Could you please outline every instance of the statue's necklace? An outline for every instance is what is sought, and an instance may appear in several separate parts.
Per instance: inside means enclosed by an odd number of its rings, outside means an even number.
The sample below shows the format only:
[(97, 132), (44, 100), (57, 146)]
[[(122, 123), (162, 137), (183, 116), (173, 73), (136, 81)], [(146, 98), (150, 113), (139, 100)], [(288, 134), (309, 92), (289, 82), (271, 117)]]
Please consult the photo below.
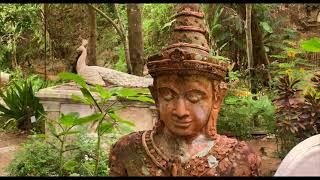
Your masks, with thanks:
[[(169, 168), (171, 169), (171, 173), (173, 176), (178, 174), (178, 169), (181, 169), (181, 162), (177, 159), (179, 158), (169, 158), (161, 152), (161, 151), (156, 145), (153, 138), (154, 131), (150, 130), (151, 131), (145, 131), (142, 136), (142, 143), (146, 152), (153, 162), (155, 164), (164, 171), (168, 170)], [(198, 166), (204, 163), (205, 165), (201, 171), (202, 172), (197, 172), (194, 174), (203, 174), (206, 172), (205, 169), (210, 168), (217, 165), (217, 160), (211, 155), (207, 156), (206, 158), (207, 151), (204, 155), (203, 152), (199, 152), (197, 155), (202, 159), (200, 160), (195, 159), (190, 162), (186, 164), (185, 170), (189, 169), (190, 171), (195, 168), (193, 166), (195, 165)], [(213, 140), (211, 145), (208, 146), (207, 152), (214, 144)], [(208, 164), (203, 162), (208, 158)], [(194, 165), (189, 165), (191, 164), (189, 163), (194, 164)], [(191, 162), (196, 161), (193, 163)], [(214, 165), (211, 164), (214, 163)]]
[(172, 161), (172, 160), (163, 154), (156, 146), (153, 139), (153, 133), (155, 133), (151, 130), (149, 131), (145, 131), (142, 136), (142, 143), (146, 152), (153, 162), (160, 168), (165, 171), (171, 164), (170, 162)]

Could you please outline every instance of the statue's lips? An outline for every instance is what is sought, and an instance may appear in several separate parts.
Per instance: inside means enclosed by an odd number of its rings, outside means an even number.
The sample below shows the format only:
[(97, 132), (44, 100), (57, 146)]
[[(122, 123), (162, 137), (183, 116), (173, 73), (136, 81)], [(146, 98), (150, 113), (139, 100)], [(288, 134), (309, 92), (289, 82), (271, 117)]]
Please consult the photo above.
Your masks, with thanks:
[(173, 119), (173, 122), (174, 126), (182, 128), (186, 128), (190, 126), (192, 121), (192, 119), (183, 120), (179, 120)]

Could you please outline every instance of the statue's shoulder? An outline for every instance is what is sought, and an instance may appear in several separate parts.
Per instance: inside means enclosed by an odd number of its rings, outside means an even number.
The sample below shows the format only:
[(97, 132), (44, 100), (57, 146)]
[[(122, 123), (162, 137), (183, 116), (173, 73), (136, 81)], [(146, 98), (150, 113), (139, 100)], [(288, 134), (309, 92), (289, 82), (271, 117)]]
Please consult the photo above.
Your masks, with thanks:
[(242, 154), (247, 154), (253, 152), (253, 151), (248, 145), (245, 141), (238, 141), (237, 139), (228, 137), (224, 135), (219, 135), (219, 136), (216, 141), (216, 147), (224, 148), (229, 151), (236, 151)]
[(220, 136), (216, 139), (216, 143), (212, 151), (219, 161), (221, 161), (220, 165), (222, 166), (225, 164), (232, 164), (236, 167), (241, 166), (241, 168), (235, 168), (239, 170), (234, 171), (235, 175), (257, 175), (259, 174), (258, 170), (261, 164), (261, 160), (259, 156), (253, 151), (247, 143), (243, 141), (239, 141), (237, 140), (238, 139), (226, 137), (228, 136), (218, 135)]
[(127, 149), (134, 146), (131, 145), (135, 145), (143, 143), (141, 139), (142, 135), (145, 131), (139, 131), (137, 132), (133, 132), (129, 134), (125, 135), (118, 140), (112, 147), (112, 149), (123, 150)]
[(112, 146), (110, 150), (109, 156), (109, 160), (110, 174), (108, 175), (115, 176), (127, 176), (127, 168), (130, 167), (134, 167), (133, 164), (139, 167), (139, 159), (141, 159), (142, 140), (141, 138), (144, 131), (140, 131), (138, 132), (134, 132), (126, 135), (122, 137), (114, 144)]
[(238, 140), (234, 138), (230, 138), (224, 135), (217, 135), (217, 137), (215, 139), (215, 147), (219, 147), (224, 148), (230, 150), (231, 150), (235, 148), (239, 142)]

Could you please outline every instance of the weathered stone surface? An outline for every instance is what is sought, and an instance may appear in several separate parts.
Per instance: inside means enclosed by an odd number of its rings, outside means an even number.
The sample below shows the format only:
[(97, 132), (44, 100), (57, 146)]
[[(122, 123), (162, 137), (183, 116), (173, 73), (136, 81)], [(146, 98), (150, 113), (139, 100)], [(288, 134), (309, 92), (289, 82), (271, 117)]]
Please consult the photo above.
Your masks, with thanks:
[(45, 111), (50, 112), (55, 112), (53, 111), (59, 112), (60, 110), (61, 102), (49, 101), (40, 101), (40, 102), (43, 106)]
[(153, 115), (151, 111), (147, 108), (128, 107), (128, 108), (118, 111), (117, 114), (123, 118), (131, 121), (135, 123), (135, 125), (134, 129), (137, 131), (147, 130), (151, 130), (154, 124), (155, 123), (153, 118), (152, 117)]
[(93, 113), (94, 113), (94, 108), (91, 108), (90, 106), (83, 104), (79, 104), (63, 103), (62, 105), (61, 103), (60, 113), (66, 114), (72, 112), (79, 112), (80, 116), (81, 117), (89, 115)]

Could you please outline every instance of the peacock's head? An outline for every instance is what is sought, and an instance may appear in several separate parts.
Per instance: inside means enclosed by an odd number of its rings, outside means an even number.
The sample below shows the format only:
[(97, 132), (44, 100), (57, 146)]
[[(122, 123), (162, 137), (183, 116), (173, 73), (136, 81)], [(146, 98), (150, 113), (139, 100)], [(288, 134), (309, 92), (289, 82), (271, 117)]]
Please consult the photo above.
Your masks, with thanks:
[(86, 48), (88, 44), (88, 40), (84, 39), (82, 39), (82, 43), (80, 47), (76, 49), (78, 50), (76, 51), (83, 52), (85, 49), (86, 51)]

